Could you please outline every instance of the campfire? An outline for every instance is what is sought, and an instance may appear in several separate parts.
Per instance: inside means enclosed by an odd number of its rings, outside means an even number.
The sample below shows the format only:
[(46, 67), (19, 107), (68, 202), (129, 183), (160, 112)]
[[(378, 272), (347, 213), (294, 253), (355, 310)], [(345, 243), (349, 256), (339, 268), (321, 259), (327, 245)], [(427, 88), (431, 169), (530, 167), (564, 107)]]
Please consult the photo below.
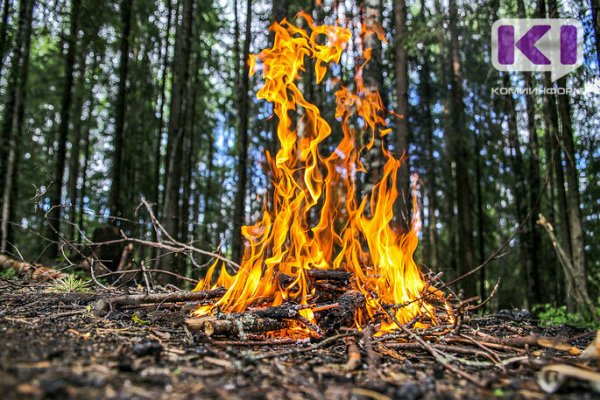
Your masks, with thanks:
[(394, 204), (398, 196), (396, 176), (403, 159), (397, 158), (384, 147), (382, 151), (386, 161), (379, 181), (368, 196), (358, 200), (357, 175), (366, 172), (360, 156), (374, 145), (376, 135), (383, 137), (392, 131), (384, 117), (383, 103), (378, 92), (366, 86), (362, 77), (363, 69), (370, 59), (370, 50), (365, 50), (352, 84), (346, 86), (338, 79), (329, 79), (328, 86), (335, 89), (337, 123), (341, 124), (342, 139), (332, 153), (324, 155), (321, 150), (322, 144), (332, 133), (332, 125), (324, 119), (319, 108), (305, 98), (298, 84), (307, 68), (307, 59), (313, 59), (316, 84), (322, 84), (329, 66), (338, 63), (351, 37), (351, 31), (343, 26), (317, 25), (309, 15), (302, 13), (298, 16), (308, 24), (308, 30), (285, 20), (272, 26), (274, 45), (249, 59), (252, 74), (261, 69), (264, 83), (256, 96), (273, 104), (274, 113), (278, 120), (277, 133), (280, 147), (275, 156), (266, 154), (272, 179), (273, 195), (270, 202), (266, 202), (259, 222), (241, 229), (247, 244), (239, 270), (231, 275), (220, 260), (212, 265), (205, 278), (195, 287), (196, 292), (225, 287), (225, 292), (216, 302), (202, 305), (194, 311), (188, 323), (212, 336), (269, 331), (278, 336), (320, 336), (341, 328), (374, 326), (379, 334), (397, 330), (399, 324), (431, 325), (452, 317), (445, 312), (443, 295), (428, 283), (412, 257), (418, 244), (419, 216), (415, 190), (413, 190), (413, 216), (410, 230), (400, 233), (394, 227)]

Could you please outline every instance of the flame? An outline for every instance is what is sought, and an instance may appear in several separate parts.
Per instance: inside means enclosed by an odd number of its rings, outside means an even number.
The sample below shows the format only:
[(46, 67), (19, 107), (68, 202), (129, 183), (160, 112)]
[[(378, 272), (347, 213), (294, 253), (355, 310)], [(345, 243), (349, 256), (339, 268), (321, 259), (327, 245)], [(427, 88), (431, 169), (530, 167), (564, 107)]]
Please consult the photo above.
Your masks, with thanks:
[[(332, 128), (322, 116), (318, 107), (308, 101), (298, 87), (298, 82), (307, 68), (306, 59), (313, 58), (316, 82), (321, 84), (330, 64), (339, 62), (346, 45), (351, 38), (350, 30), (342, 26), (316, 25), (309, 15), (300, 12), (299, 16), (307, 22), (310, 32), (286, 20), (273, 24), (274, 42), (273, 47), (249, 58), (251, 74), (256, 73), (260, 61), (264, 83), (256, 96), (272, 103), (278, 122), (277, 131), (280, 147), (274, 158), (267, 153), (274, 191), (270, 207), (265, 206), (259, 222), (241, 229), (246, 245), (240, 270), (233, 276), (219, 263), (214, 263), (195, 291), (224, 286), (228, 291), (216, 304), (201, 307), (194, 312), (195, 316), (209, 315), (217, 310), (230, 313), (241, 312), (252, 306), (276, 306), (288, 301), (307, 306), (299, 312), (311, 324), (318, 324), (309, 304), (315, 293), (306, 272), (310, 270), (345, 270), (353, 273), (352, 287), (365, 295), (366, 305), (357, 311), (354, 322), (360, 327), (379, 320), (379, 333), (390, 332), (397, 328), (396, 323), (384, 311), (384, 306), (401, 305), (393, 311), (396, 321), (403, 324), (425, 314), (435, 323), (436, 318), (431, 305), (424, 301), (416, 301), (426, 293), (442, 296), (427, 285), (413, 258), (418, 241), (419, 215), (415, 193), (413, 197), (414, 217), (409, 232), (398, 232), (393, 228), (394, 204), (397, 198), (396, 177), (403, 160), (382, 149), (386, 161), (381, 179), (364, 199), (358, 202), (357, 174), (366, 172), (360, 154), (374, 145), (376, 135), (385, 136), (391, 131), (384, 117), (385, 110), (379, 93), (366, 87), (362, 78), (362, 70), (371, 57), (368, 49), (363, 54), (364, 61), (357, 69), (353, 90), (340, 84), (338, 80), (330, 80), (329, 84), (340, 86), (335, 93), (337, 120), (341, 122), (342, 140), (330, 155), (323, 156), (318, 147), (332, 134)], [(311, 333), (305, 324), (291, 330)], [(365, 145), (360, 144), (365, 131), (371, 137)], [(291, 278), (283, 284), (279, 278), (283, 274)]]

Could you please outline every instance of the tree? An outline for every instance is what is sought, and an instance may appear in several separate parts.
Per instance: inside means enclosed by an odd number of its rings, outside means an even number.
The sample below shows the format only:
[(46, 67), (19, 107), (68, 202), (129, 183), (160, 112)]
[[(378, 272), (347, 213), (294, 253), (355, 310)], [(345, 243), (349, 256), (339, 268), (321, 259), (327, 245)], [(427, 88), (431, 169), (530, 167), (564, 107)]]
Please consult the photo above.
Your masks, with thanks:
[[(166, 172), (167, 180), (163, 210), (163, 225), (167, 232), (177, 239), (179, 232), (180, 197), (179, 192), (181, 187), (182, 169), (183, 142), (185, 131), (185, 122), (186, 104), (189, 76), (190, 50), (192, 31), (192, 22), (194, 14), (194, 5), (192, 0), (181, 0), (182, 6), (182, 16), (181, 21), (177, 26), (176, 33), (175, 54), (173, 62), (172, 92), (170, 106), (168, 130), (167, 156), (166, 160), (167, 168)], [(175, 258), (170, 255), (161, 257), (160, 267), (168, 271), (175, 271)], [(169, 278), (163, 277), (166, 282)]]
[(9, 39), (8, 35), (9, 29), (9, 20), (11, 9), (11, 0), (4, 0), (2, 3), (2, 11), (0, 19), (0, 76), (2, 75), (2, 71), (4, 64), (4, 59), (8, 49), (9, 45)]
[(56, 155), (55, 170), (50, 189), (50, 209), (47, 214), (48, 227), (47, 236), (51, 243), (46, 253), (47, 257), (53, 259), (57, 257), (60, 244), (61, 236), (62, 197), (63, 193), (64, 173), (66, 161), (66, 153), (70, 121), (73, 90), (74, 74), (74, 69), (78, 37), (79, 12), (81, 3), (81, 0), (72, 0), (71, 6), (69, 34), (67, 41), (67, 50), (65, 60), (65, 80), (63, 90), (60, 119), (58, 145)]
[[(132, 10), (133, 0), (122, 0), (120, 13), (122, 30), (120, 44), (119, 80), (117, 98), (115, 106), (115, 122), (114, 143), (112, 173), (112, 181), (108, 206), (112, 215), (116, 217), (120, 217), (122, 212), (121, 195), (122, 186), (121, 182), (124, 171), (122, 171), (124, 139), (125, 119), (127, 108), (127, 85), (129, 65), (129, 57), (131, 35), (132, 15)], [(113, 222), (119, 225), (119, 220), (115, 219)]]
[(2, 162), (6, 166), (2, 196), (2, 210), (0, 226), (0, 253), (5, 253), (8, 249), (8, 244), (12, 242), (12, 230), (10, 224), (14, 217), (14, 203), (16, 187), (16, 180), (20, 149), (20, 143), (23, 131), (26, 101), (26, 92), (29, 69), (29, 64), (32, 30), (33, 11), (35, 4), (35, 0), (22, 0), (19, 9), (19, 24), (15, 52), (12, 61), (10, 82), (8, 97), (3, 124), (3, 138), (7, 140), (3, 143), (8, 143), (7, 159)]
[[(463, 101), (464, 96), (463, 89), (463, 82), (457, 24), (459, 19), (456, 0), (449, 0), (449, 9), (450, 57), (452, 65), (452, 72), (450, 88), (450, 115), (452, 132), (446, 132), (447, 140), (450, 147), (451, 157), (454, 164), (454, 179), (457, 203), (458, 264), (460, 274), (465, 274), (475, 267), (475, 255), (473, 235), (473, 225), (471, 212), (472, 206), (472, 198), (469, 171), (470, 155), (468, 149), (468, 143), (466, 139), (468, 135), (464, 117), (465, 109)], [(475, 276), (471, 275), (461, 281), (464, 292), (467, 297), (475, 295), (477, 291)]]
[[(396, 143), (396, 150), (398, 154), (408, 154), (410, 133), (409, 129), (408, 116), (409, 103), (408, 100), (408, 69), (406, 45), (407, 33), (406, 18), (407, 20), (407, 10), (405, 0), (396, 0), (394, 4), (395, 6), (395, 28), (396, 32), (395, 55), (397, 105), (397, 111), (399, 115)], [(410, 217), (409, 205), (411, 204), (409, 188), (410, 184), (408, 158), (398, 171), (398, 191), (399, 195), (396, 208), (400, 229), (406, 231), (409, 229)]]
[(252, 0), (247, 0), (246, 9), (247, 12), (243, 56), (243, 70), (241, 78), (240, 93), (238, 100), (238, 113), (239, 117), (237, 150), (238, 148), (237, 171), (238, 178), (233, 221), (232, 259), (238, 262), (241, 260), (243, 243), (241, 235), (241, 228), (244, 222), (247, 179), (248, 134), (249, 116), (249, 68), (248, 59), (250, 52), (250, 44), (252, 37), (251, 27), (252, 17)]

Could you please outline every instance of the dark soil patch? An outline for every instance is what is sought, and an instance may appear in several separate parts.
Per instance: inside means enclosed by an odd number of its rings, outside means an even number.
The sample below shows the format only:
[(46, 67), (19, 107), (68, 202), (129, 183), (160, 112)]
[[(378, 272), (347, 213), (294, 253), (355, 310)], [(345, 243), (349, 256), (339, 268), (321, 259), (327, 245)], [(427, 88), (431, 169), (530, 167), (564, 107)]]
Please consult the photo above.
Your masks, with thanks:
[[(101, 318), (91, 312), (94, 300), (107, 294), (86, 295), (50, 293), (46, 284), (33, 284), (17, 281), (0, 281), (0, 392), (5, 399), (37, 398), (186, 399), (190, 398), (261, 399), (371, 399), (494, 398), (546, 398), (536, 382), (536, 371), (556, 358), (567, 361), (576, 359), (558, 350), (531, 348), (520, 361), (508, 364), (504, 369), (496, 367), (482, 368), (482, 358), (456, 354), (460, 368), (490, 383), (486, 388), (480, 388), (448, 372), (430, 356), (418, 348), (389, 350), (379, 354), (377, 365), (369, 365), (369, 358), (363, 353), (360, 369), (349, 372), (342, 369), (347, 360), (346, 343), (341, 339), (314, 351), (290, 354), (293, 350), (310, 346), (306, 340), (284, 345), (241, 345), (235, 342), (197, 336), (184, 328), (182, 306), (169, 304), (114, 310)], [(470, 328), (502, 337), (540, 334), (571, 339), (570, 344), (582, 349), (593, 339), (592, 333), (569, 327), (541, 328), (530, 322), (519, 321), (504, 316), (474, 319), (468, 322)], [(594, 398), (587, 384), (572, 382), (563, 387), (556, 397), (582, 400)], [(260, 357), (269, 352), (278, 352), (279, 356)]]

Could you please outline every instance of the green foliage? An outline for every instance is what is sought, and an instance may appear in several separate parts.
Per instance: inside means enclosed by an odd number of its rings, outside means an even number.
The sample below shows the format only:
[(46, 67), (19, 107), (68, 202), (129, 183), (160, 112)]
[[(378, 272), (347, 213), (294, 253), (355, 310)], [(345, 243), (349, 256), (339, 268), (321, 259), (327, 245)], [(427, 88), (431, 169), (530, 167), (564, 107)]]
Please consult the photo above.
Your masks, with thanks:
[(10, 268), (9, 269), (1, 270), (0, 273), (0, 278), (2, 279), (6, 279), (10, 280), (15, 279), (17, 278), (17, 274), (14, 269)]
[[(538, 317), (540, 321), (540, 325), (545, 326), (570, 325), (582, 328), (594, 329), (598, 328), (597, 324), (588, 316), (583, 315), (579, 313), (572, 313), (568, 311), (566, 306), (556, 307), (550, 304), (544, 304), (534, 307), (534, 312)], [(597, 308), (597, 312), (600, 312), (600, 308)]]
[(70, 274), (65, 277), (56, 281), (49, 290), (55, 293), (65, 293), (74, 292), (83, 293), (89, 291), (88, 282), (84, 281), (73, 274)]

